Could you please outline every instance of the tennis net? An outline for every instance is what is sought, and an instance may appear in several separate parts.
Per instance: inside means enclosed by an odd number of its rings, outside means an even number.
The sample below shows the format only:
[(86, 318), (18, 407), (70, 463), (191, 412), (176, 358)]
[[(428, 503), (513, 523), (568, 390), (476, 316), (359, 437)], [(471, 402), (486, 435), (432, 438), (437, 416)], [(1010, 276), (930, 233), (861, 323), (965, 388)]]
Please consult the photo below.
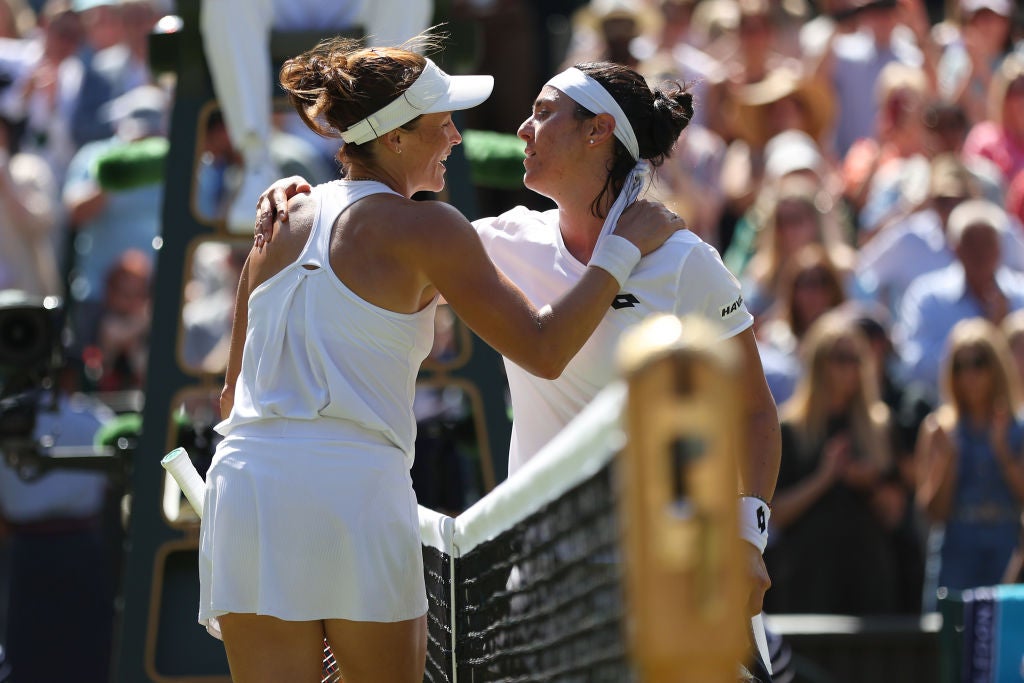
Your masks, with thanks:
[(635, 679), (627, 653), (614, 462), (624, 443), (620, 422), (626, 394), (624, 385), (611, 385), (535, 459), (458, 517), (451, 518), (421, 507), (420, 518), (428, 599), (428, 650), (425, 682), (500, 681), (628, 682)]

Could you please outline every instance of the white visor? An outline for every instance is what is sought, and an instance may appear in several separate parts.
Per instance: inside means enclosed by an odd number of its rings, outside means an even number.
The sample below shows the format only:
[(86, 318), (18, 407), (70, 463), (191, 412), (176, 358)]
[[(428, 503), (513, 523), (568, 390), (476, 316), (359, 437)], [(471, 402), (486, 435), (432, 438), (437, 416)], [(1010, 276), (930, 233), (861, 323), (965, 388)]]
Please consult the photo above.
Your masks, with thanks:
[(357, 122), (340, 134), (345, 143), (363, 144), (399, 127), (421, 115), (467, 109), (478, 105), (488, 98), (493, 88), (493, 77), (488, 75), (450, 76), (434, 64), (433, 60), (427, 59), (425, 67), (414, 83), (400, 96), (373, 114)]

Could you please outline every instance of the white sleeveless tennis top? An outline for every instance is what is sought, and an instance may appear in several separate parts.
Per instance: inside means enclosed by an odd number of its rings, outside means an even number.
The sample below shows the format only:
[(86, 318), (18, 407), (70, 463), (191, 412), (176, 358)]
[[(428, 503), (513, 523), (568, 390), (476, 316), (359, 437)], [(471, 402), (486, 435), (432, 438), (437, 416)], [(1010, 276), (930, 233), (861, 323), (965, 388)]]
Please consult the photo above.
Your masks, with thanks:
[(342, 211), (363, 197), (391, 190), (379, 182), (336, 181), (312, 188), (312, 197), (319, 207), (310, 236), (298, 260), (255, 288), (249, 298), (246, 338), (232, 413), (215, 428), (223, 435), (267, 435), (265, 422), (279, 420), (302, 421), (302, 425), (289, 424), (288, 435), (321, 438), (380, 435), (403, 451), (412, 463), (416, 428), (412, 407), (418, 368), (432, 347), (436, 298), (422, 310), (412, 314), (393, 312), (369, 303), (352, 292), (332, 271), (328, 254), (333, 225)]

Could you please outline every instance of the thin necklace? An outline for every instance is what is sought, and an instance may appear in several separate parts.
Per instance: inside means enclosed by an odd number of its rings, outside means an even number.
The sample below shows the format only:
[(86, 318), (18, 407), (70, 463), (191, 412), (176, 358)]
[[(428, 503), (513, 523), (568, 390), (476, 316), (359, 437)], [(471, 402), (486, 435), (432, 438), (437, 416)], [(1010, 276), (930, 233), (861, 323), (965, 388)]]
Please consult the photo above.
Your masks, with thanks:
[(377, 179), (370, 177), (357, 177), (353, 176), (351, 177), (347, 176), (342, 178), (343, 180), (350, 181), (365, 181), (382, 182)]

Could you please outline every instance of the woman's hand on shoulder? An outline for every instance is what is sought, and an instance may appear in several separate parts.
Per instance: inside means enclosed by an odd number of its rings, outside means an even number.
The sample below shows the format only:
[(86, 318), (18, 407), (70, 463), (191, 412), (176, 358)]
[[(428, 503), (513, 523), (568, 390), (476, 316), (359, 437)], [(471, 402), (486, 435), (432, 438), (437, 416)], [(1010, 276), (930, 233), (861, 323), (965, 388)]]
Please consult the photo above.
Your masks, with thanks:
[(254, 244), (249, 256), (248, 263), (250, 270), (250, 285), (253, 289), (295, 261), (306, 244), (315, 216), (315, 206), (310, 195), (300, 195), (290, 201), (290, 221), (283, 223), (275, 223), (274, 228), (275, 249), (264, 249), (258, 244)]
[(289, 220), (288, 211), (288, 202), (294, 195), (311, 192), (311, 186), (308, 181), (300, 176), (290, 176), (276, 181), (260, 195), (257, 205), (256, 221), (254, 231), (254, 245), (258, 252), (262, 252), (264, 247), (272, 241), (275, 222), (285, 223)]
[(614, 231), (615, 234), (628, 240), (638, 248), (643, 256), (656, 250), (675, 233), (687, 228), (685, 220), (673, 212), (660, 202), (637, 200), (623, 212)]

